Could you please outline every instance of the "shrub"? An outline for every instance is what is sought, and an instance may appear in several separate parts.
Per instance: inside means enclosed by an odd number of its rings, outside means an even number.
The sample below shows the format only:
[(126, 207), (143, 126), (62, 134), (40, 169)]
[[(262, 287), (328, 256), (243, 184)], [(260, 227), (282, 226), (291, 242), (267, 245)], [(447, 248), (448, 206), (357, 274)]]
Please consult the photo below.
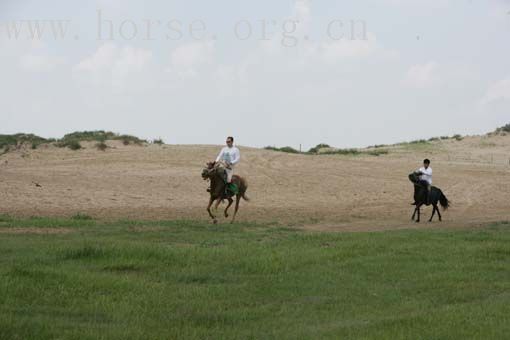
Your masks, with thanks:
[(292, 153), (296, 154), (300, 153), (299, 151), (289, 146), (284, 147), (280, 148), (272, 147), (273, 146), (268, 146), (263, 149), (269, 150), (281, 152)]
[(498, 132), (509, 132), (510, 134), (510, 122), (509, 124), (505, 124), (507, 125), (501, 127), (496, 130)]
[(463, 139), (464, 137), (459, 134), (455, 134), (452, 138), (458, 141), (464, 140)]
[(291, 153), (296, 153), (294, 154), (300, 153), (299, 151), (289, 146), (284, 147), (280, 148), (281, 153), (282, 152)]
[(58, 141), (63, 144), (68, 143), (72, 141), (92, 141), (103, 142), (107, 140), (121, 140), (125, 146), (131, 143), (137, 144), (141, 144), (147, 141), (134, 136), (128, 135), (119, 135), (110, 131), (96, 130), (98, 131), (88, 131), (74, 132), (66, 135)]
[(163, 145), (164, 143), (162, 139), (160, 138), (156, 139), (154, 139), (153, 142), (153, 144)]
[(320, 144), (319, 144), (309, 150), (308, 153), (315, 154), (319, 153), (319, 150), (325, 148), (330, 148), (330, 146), (328, 144), (322, 143)]
[(358, 155), (362, 153), (359, 150), (355, 149), (337, 149), (333, 150), (329, 150), (321, 154), (330, 155)]
[(10, 147), (25, 144), (29, 144), (32, 149), (36, 149), (40, 144), (48, 143), (54, 140), (48, 139), (32, 134), (17, 133), (19, 134), (7, 135), (0, 135), (0, 149), (6, 149)]
[(410, 144), (427, 144), (428, 142), (428, 141), (424, 139), (419, 139), (421, 140), (415, 140), (408, 143)]
[(428, 141), (431, 142), (436, 141), (440, 141), (440, 137), (431, 137), (433, 138), (429, 138)]
[(81, 149), (81, 145), (79, 141), (75, 140), (73, 140), (68, 142), (63, 146), (67, 147), (72, 150), (76, 150), (74, 151)]
[(387, 154), (390, 152), (387, 150), (371, 150), (367, 152), (366, 153), (366, 154), (374, 156), (378, 156)]
[(96, 148), (101, 151), (105, 151), (108, 147), (106, 143), (104, 142), (100, 142), (96, 144)]
[(106, 132), (102, 130), (98, 130), (96, 131), (80, 131), (67, 134), (60, 140), (65, 141), (69, 141), (73, 140), (84, 141), (104, 141), (108, 139), (113, 139), (116, 135), (112, 132)]

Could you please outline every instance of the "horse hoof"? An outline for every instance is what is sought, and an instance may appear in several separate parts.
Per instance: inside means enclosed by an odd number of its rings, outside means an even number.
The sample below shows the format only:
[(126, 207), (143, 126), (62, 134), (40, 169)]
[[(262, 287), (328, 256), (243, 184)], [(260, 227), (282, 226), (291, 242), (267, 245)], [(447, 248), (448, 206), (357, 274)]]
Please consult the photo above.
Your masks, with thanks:
[(226, 217), (224, 218), (228, 218), (229, 215), (227, 214), (223, 215)]
[(218, 222), (215, 218), (213, 221), (213, 224), (217, 224)]

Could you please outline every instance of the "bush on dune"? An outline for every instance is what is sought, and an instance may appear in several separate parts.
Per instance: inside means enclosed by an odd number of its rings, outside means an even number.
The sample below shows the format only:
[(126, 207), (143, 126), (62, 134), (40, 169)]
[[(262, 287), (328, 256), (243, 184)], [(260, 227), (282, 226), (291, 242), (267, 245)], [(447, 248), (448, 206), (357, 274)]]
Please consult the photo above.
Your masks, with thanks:
[(291, 153), (295, 154), (299, 154), (300, 152), (297, 150), (289, 146), (284, 147), (280, 148), (269, 146), (268, 146), (263, 149), (268, 150), (269, 150), (281, 152)]
[(51, 139), (47, 139), (33, 134), (17, 133), (19, 134), (7, 135), (0, 135), (0, 149), (5, 149), (10, 147), (14, 147), (25, 144), (30, 145), (32, 149), (36, 149), (39, 145), (51, 142), (55, 140)]

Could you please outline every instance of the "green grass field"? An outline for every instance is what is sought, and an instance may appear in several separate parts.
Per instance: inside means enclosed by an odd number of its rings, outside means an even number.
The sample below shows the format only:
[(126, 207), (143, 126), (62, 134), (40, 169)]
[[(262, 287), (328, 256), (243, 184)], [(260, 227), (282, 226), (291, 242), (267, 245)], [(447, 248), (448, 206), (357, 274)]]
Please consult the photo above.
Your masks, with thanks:
[(7, 339), (271, 339), (352, 338), (375, 339), (505, 339), (510, 335), (510, 223), (502, 223), (475, 230), (417, 230), (370, 233), (311, 233), (278, 226), (253, 224), (217, 225), (189, 221), (108, 223), (78, 218), (67, 220), (42, 219), (17, 220), (5, 216), (0, 218), (0, 339)]

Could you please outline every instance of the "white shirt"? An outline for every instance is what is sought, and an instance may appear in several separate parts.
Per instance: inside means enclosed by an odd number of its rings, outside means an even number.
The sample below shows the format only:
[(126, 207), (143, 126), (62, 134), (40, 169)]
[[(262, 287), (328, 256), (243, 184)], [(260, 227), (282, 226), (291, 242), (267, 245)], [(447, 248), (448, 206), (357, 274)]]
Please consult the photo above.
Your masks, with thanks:
[(421, 167), (418, 171), (422, 173), (422, 174), (419, 179), (428, 182), (431, 186), (432, 184), (432, 168), (430, 167), (429, 166), (426, 170), (425, 167)]
[(222, 160), (229, 164), (233, 166), (237, 164), (240, 160), (240, 152), (238, 148), (234, 146), (230, 147), (226, 146), (220, 152), (216, 160), (216, 162)]

